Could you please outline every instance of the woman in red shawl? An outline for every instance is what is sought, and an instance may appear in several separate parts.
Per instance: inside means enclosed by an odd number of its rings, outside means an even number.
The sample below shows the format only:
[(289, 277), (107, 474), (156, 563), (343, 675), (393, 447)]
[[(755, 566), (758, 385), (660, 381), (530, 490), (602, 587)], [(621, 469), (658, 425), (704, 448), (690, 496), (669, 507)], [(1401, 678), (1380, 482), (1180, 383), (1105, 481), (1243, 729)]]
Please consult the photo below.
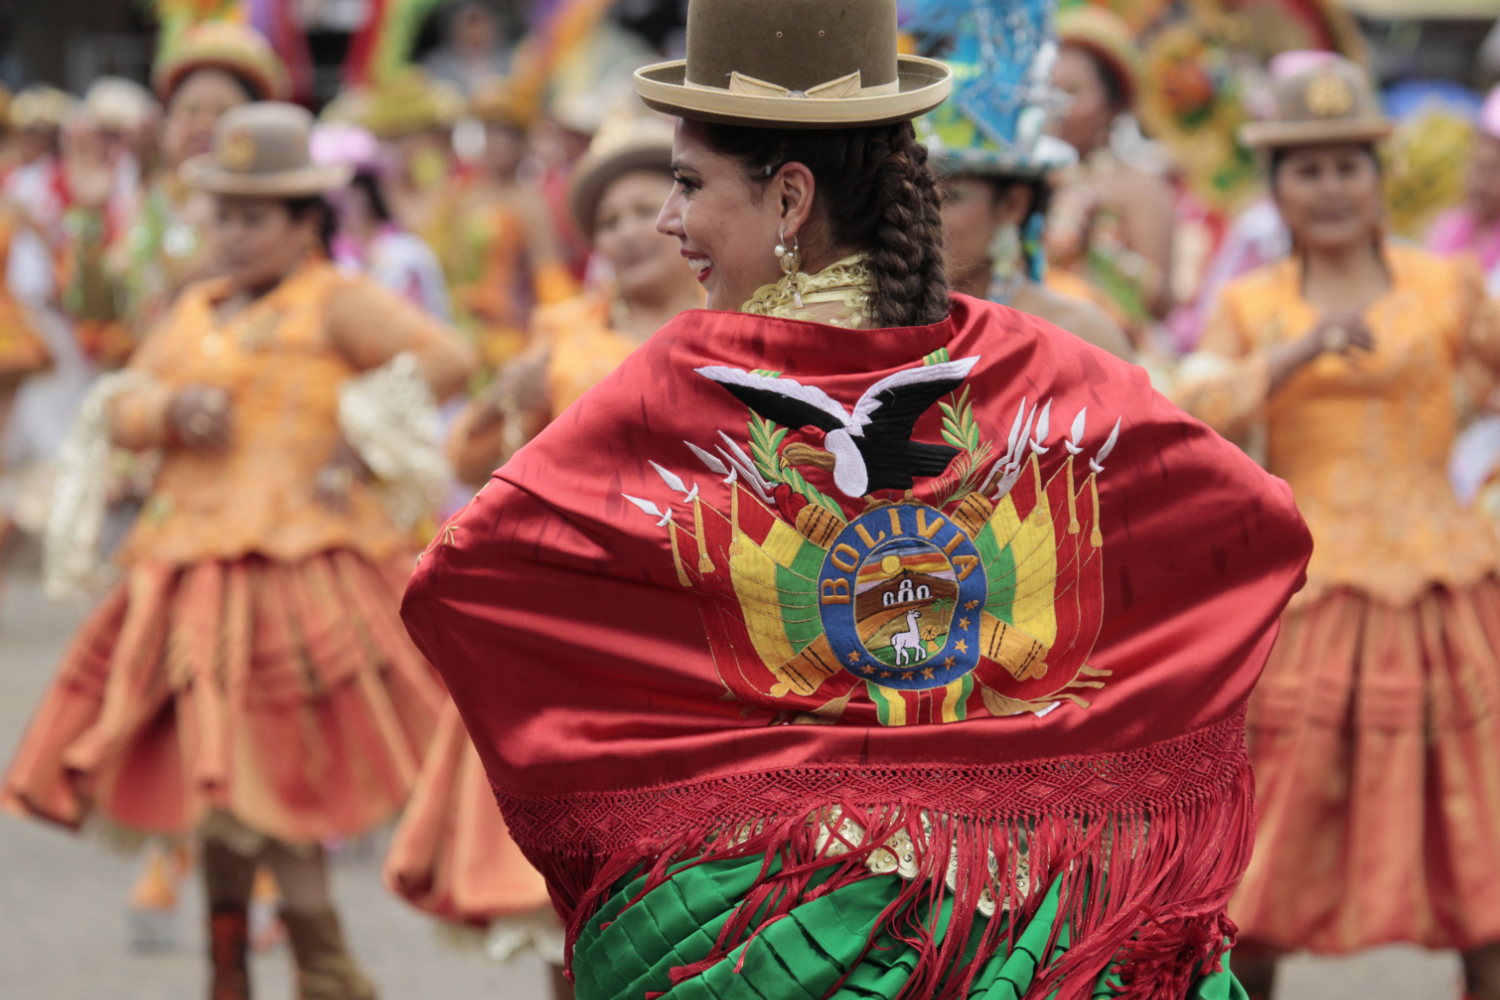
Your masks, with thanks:
[(409, 630), (445, 678), (495, 788), (513, 838), (542, 873), (567, 926), (578, 997), (1237, 997), (1223, 957), (1234, 930), (1224, 914), (1253, 842), (1252, 786), (1244, 748), (1244, 705), (1310, 549), (1287, 491), (1222, 439), (1151, 392), (1144, 373), (1030, 316), (949, 292), (943, 275), (939, 190), (909, 121), (946, 97), (950, 72), (941, 62), (897, 55), (895, 2), (695, 0), (689, 11), (686, 59), (637, 72), (646, 103), (681, 115), (673, 151), (677, 186), (658, 219), (699, 273), (710, 308), (682, 313), (501, 468), (424, 554), (402, 608)]

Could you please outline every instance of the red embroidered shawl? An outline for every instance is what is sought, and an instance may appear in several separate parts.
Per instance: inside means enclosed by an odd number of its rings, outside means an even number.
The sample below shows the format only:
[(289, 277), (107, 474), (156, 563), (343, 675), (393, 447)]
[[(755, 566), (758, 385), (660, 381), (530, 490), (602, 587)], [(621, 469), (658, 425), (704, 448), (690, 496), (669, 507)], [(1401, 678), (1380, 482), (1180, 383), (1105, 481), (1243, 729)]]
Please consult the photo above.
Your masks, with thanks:
[[(1141, 996), (1216, 955), (1228, 926), (1222, 910), (1248, 859), (1253, 827), (1252, 789), (1243, 746), (1243, 707), (1274, 639), (1278, 614), (1300, 583), (1311, 543), (1286, 486), (1152, 390), (1144, 373), (1028, 315), (956, 294), (949, 319), (929, 327), (864, 331), (703, 310), (680, 315), (510, 461), (425, 552), (402, 611), (414, 639), (445, 678), (489, 771), (513, 836), (545, 875), (574, 932), (611, 883), (639, 864), (748, 851), (781, 852), (788, 869), (829, 856), (807, 816), (837, 805), (870, 833), (849, 855), (848, 878), (868, 875), (857, 862), (898, 829), (912, 835), (923, 875), (912, 892), (941, 893), (953, 851), (961, 864), (947, 886), (967, 914), (986, 889), (1023, 912), (1059, 877), (1074, 938), (1068, 970), (1097, 970), (1129, 949), (1138, 967), (1161, 966)], [(955, 957), (931, 954), (922, 968), (934, 984)], [(723, 951), (754, 927), (726, 927)]]

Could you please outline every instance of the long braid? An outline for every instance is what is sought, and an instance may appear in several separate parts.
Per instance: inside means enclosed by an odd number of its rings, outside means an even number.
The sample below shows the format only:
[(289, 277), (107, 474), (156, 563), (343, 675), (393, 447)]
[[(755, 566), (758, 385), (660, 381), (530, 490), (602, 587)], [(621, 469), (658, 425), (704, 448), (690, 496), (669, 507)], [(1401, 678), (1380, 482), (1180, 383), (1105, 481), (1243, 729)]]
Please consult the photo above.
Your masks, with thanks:
[(868, 253), (874, 288), (870, 305), (873, 320), (882, 327), (925, 325), (943, 320), (950, 306), (943, 264), (940, 195), (937, 180), (926, 165), (927, 155), (908, 121), (888, 125), (832, 130), (791, 130), (709, 125), (708, 141), (716, 150), (739, 160), (750, 179), (758, 184), (788, 162), (801, 162), (812, 171), (817, 187), (816, 202), (835, 245), (858, 247)]
[(926, 165), (928, 151), (916, 140), (909, 122), (896, 125), (889, 153), (874, 164), (874, 188), (878, 193), (878, 211), (871, 251), (871, 267), (877, 284), (871, 308), (885, 326), (924, 325), (941, 321), (948, 314), (949, 300), (943, 262), (940, 196), (937, 180)]

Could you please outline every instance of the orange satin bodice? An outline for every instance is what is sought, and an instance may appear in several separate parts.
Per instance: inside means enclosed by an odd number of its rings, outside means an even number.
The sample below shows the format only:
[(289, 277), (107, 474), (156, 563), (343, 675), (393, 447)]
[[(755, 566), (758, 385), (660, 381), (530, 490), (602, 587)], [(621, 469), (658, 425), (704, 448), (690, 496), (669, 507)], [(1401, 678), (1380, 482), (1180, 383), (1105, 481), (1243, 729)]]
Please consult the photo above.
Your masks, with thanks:
[(1445, 260), (1414, 248), (1392, 245), (1384, 251), (1393, 286), (1363, 313), (1377, 345), (1371, 353), (1324, 354), (1294, 373), (1275, 393), (1268, 393), (1266, 353), (1311, 331), (1320, 312), (1301, 295), (1299, 261), (1289, 259), (1257, 270), (1226, 287), (1197, 352), (1186, 362), (1176, 395), (1181, 406), (1228, 436), (1238, 437), (1264, 422), (1267, 470), (1288, 482), (1316, 543), (1299, 605), (1341, 585), (1393, 604), (1408, 602), (1432, 584), (1467, 586), (1498, 566), (1495, 535), (1456, 502), (1446, 472), (1455, 431), (1454, 385), (1461, 366), (1473, 361), (1500, 372), (1500, 315), (1485, 296), (1480, 275), (1471, 263)]
[[(390, 556), (411, 541), (391, 521), (372, 489), (355, 481), (342, 508), (317, 498), (315, 480), (340, 441), (339, 394), (341, 383), (361, 370), (380, 366), (401, 351), (412, 351), (428, 371), (442, 370), (440, 393), (460, 381), (471, 363), (471, 353), (448, 328), (364, 279), (341, 275), (324, 260), (302, 266), (272, 291), (222, 323), (214, 310), (228, 289), (222, 281), (192, 285), (132, 359), (129, 368), (149, 377), (149, 383), (116, 397), (111, 416), (113, 437), (124, 447), (168, 446), (156, 486), (119, 557), (125, 564), (145, 560), (185, 563), (208, 558), (229, 559), (252, 553), (290, 562), (330, 548), (352, 549), (375, 561)], [(229, 392), (234, 440), (224, 453), (172, 448), (165, 415), (173, 392), (187, 385), (216, 386)], [(353, 332), (331, 337), (335, 325)]]
[(545, 373), (552, 416), (559, 414), (621, 364), (641, 344), (610, 327), (611, 298), (594, 293), (580, 296), (537, 310), (533, 317), (533, 333), (537, 340), (551, 347)]

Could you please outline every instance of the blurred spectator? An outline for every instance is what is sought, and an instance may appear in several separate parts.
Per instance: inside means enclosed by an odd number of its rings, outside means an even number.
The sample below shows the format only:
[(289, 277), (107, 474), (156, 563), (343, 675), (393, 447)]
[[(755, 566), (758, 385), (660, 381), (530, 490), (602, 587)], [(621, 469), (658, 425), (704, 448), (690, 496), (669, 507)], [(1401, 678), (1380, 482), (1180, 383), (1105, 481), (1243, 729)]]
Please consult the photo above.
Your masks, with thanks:
[(422, 238), (431, 246), (439, 246), (457, 204), (452, 181), (456, 168), (452, 145), (453, 128), (464, 110), (464, 96), (450, 84), (437, 82), (421, 69), (413, 68), (362, 92), (347, 95), (324, 110), (323, 120), (352, 122), (366, 129), (379, 140), (384, 167), (381, 178), (381, 193), (392, 215), (402, 228)]
[(14, 209), (17, 222), (11, 239), (4, 276), (8, 292), (26, 310), (37, 333), (43, 338), (52, 361), (49, 370), (30, 376), (19, 388), (0, 446), (0, 464), (7, 470), (0, 482), (0, 525), (9, 519), (28, 533), (39, 532), (45, 520), (51, 493), (51, 466), (93, 372), (76, 344), (68, 317), (59, 309), (55, 251), (63, 239), (63, 221), (70, 197), (60, 155), (62, 129), (78, 106), (73, 96), (41, 85), (25, 88), (12, 101), (10, 111), (18, 162), (0, 184), (0, 193)]
[(552, 220), (536, 188), (519, 180), (519, 169), (529, 153), (527, 129), (532, 123), (531, 111), (517, 100), (508, 80), (495, 77), (481, 86), (470, 103), (469, 114), (484, 125), (484, 141), (474, 175), (466, 186), (460, 211), (445, 236), (442, 253), (452, 281), (461, 324), (474, 338), (489, 365), (497, 368), (522, 348), (531, 308), (561, 301), (577, 292), (577, 285), (561, 257)]
[(1087, 278), (1107, 299), (1119, 319), (1134, 333), (1170, 310), (1174, 199), (1172, 189), (1160, 168), (1139, 153), (1143, 143), (1132, 111), (1138, 88), (1136, 40), (1124, 22), (1105, 9), (1085, 4), (1064, 11), (1057, 19), (1061, 47), (1052, 79), (1072, 99), (1067, 112), (1055, 125), (1055, 134), (1080, 152), (1080, 164), (1065, 172), (1052, 211), (1048, 236), (1049, 256), (1054, 263)]
[(500, 21), (493, 11), (476, 0), (454, 5), (448, 13), (444, 43), (427, 57), (424, 64), (432, 79), (452, 85), (466, 95), (472, 94), (484, 80), (495, 75), (503, 75), (510, 70), (511, 52), (504, 43)]
[(1497, 291), (1497, 267), (1500, 263), (1500, 86), (1490, 92), (1481, 109), (1476, 122), (1476, 134), (1465, 178), (1465, 204), (1440, 215), (1432, 225), (1427, 238), (1429, 248), (1442, 254), (1471, 253), (1477, 257), (1487, 277), (1492, 295)]
[(99, 142), (82, 142), (70, 149), (67, 172), (76, 199), (65, 256), (68, 280), (64, 298), (89, 352), (106, 367), (118, 367), (151, 325), (163, 316), (184, 285), (210, 274), (215, 265), (208, 241), (211, 201), (182, 182), (177, 170), (188, 158), (210, 151), (214, 125), (228, 109), (250, 101), (282, 97), (288, 88), (284, 67), (263, 37), (243, 25), (214, 23), (192, 27), (159, 53), (153, 75), (154, 88), (166, 111), (159, 130), (160, 148), (139, 154), (156, 165), (130, 211), (119, 210), (121, 157), (132, 147), (147, 147), (148, 139), (139, 133), (133, 141), (115, 142), (109, 135), (147, 132), (155, 112), (148, 100), (113, 83), (85, 103), (101, 130)]
[(446, 280), (436, 254), (420, 239), (402, 230), (393, 218), (381, 192), (380, 179), (382, 168), (377, 140), (369, 132), (349, 124), (318, 125), (311, 137), (311, 156), (318, 163), (348, 167), (355, 172), (349, 185), (330, 191), (326, 197), (335, 210), (336, 228), (330, 245), (335, 263), (347, 273), (363, 274), (438, 318), (452, 321), (452, 308)]

